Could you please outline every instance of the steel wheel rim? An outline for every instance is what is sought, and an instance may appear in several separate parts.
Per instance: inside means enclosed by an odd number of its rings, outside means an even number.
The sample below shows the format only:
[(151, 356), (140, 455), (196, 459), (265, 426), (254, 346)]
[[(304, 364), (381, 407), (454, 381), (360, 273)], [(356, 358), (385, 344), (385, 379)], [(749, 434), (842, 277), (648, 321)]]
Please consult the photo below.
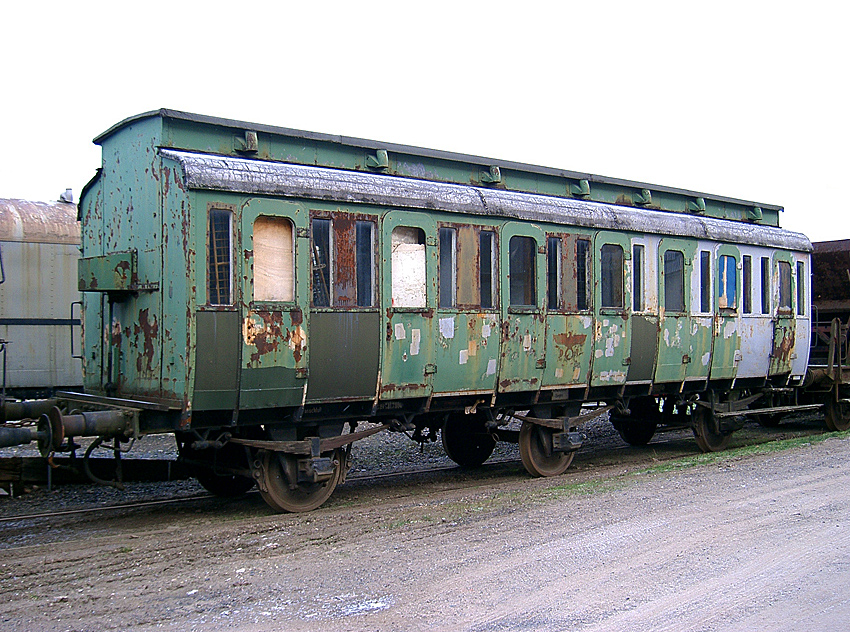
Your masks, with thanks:
[[(263, 484), (259, 486), (262, 497), (276, 511), (294, 513), (308, 511), (318, 508), (331, 496), (341, 477), (342, 469), (339, 452), (335, 450), (333, 458), (337, 462), (332, 477), (327, 481), (321, 483), (301, 484), (294, 490), (290, 489), (276, 453), (267, 451), (262, 458)], [(292, 455), (284, 455), (283, 458), (297, 458)]]
[(573, 452), (554, 452), (547, 454), (545, 442), (548, 440), (551, 446), (551, 436), (555, 431), (524, 420), (521, 428), (519, 441), (520, 453), (523, 464), (528, 472), (533, 476), (544, 477), (557, 476), (564, 473), (572, 462), (574, 454)]

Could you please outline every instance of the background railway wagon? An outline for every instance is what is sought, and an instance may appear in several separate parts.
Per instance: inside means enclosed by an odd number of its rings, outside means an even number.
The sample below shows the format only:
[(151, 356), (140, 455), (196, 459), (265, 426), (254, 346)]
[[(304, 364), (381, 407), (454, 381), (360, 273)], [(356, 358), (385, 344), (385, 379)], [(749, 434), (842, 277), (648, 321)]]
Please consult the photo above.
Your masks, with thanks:
[(80, 294), (77, 287), (77, 264), (80, 254), (80, 232), (76, 204), (62, 202), (48, 203), (11, 199), (0, 199), (0, 334), (6, 396), (28, 398), (48, 396), (58, 389), (79, 388), (82, 384), (81, 361), (72, 357), (72, 344), (76, 345), (75, 354), (80, 353)]

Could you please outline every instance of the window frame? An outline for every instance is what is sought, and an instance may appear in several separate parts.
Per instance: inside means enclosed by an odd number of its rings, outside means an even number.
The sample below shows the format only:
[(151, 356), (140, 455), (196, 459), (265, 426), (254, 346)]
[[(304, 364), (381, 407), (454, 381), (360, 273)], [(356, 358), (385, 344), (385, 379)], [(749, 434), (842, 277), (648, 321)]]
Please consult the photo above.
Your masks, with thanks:
[[(207, 213), (205, 233), (206, 241), (206, 299), (204, 307), (213, 310), (231, 310), (236, 308), (235, 260), (234, 251), (236, 240), (236, 205), (217, 203), (209, 203), (207, 209)], [(228, 249), (229, 259), (227, 263), (228, 293), (228, 302), (212, 302), (212, 285), (213, 248), (214, 237), (213, 232), (213, 216), (218, 213), (227, 213), (228, 229)], [(221, 294), (217, 289), (216, 294)]]
[[(738, 288), (739, 282), (737, 274), (737, 258), (732, 254), (719, 254), (717, 257), (717, 290), (718, 310), (722, 313), (736, 314), (739, 306), (738, 295)], [(733, 280), (732, 295), (732, 306), (728, 304), (729, 295), (730, 263), (731, 259), (731, 279)], [(727, 305), (721, 305), (721, 297), (726, 297)]]
[[(252, 302), (265, 306), (284, 305), (289, 306), (296, 302), (297, 275), (296, 254), (296, 226), (290, 217), (277, 215), (259, 214), (254, 220), (251, 226), (253, 249), (253, 273)], [(291, 268), (291, 290), (290, 297), (285, 299), (271, 298), (257, 298), (257, 289), (258, 263), (259, 259), (257, 253), (256, 228), (259, 221), (278, 223), (287, 223), (290, 231), (290, 254), (289, 261)], [(260, 265), (266, 265), (262, 261)]]
[[(663, 300), (664, 312), (679, 315), (688, 313), (688, 300), (686, 266), (686, 260), (684, 251), (673, 247), (664, 249), (662, 253), (663, 281), (664, 293)], [(668, 257), (669, 254), (678, 255), (681, 261), (681, 270), (679, 271), (668, 269), (668, 262), (672, 262), (672, 258)], [(677, 291), (672, 280), (679, 276), (681, 280), (680, 286), (681, 290)], [(676, 298), (681, 298), (681, 301), (672, 307), (670, 307), (671, 295)], [(676, 308), (681, 305), (680, 309)]]
[[(310, 274), (310, 308), (316, 311), (379, 311), (380, 279), (378, 268), (378, 249), (379, 245), (378, 216), (342, 211), (311, 210), (309, 222)], [(327, 252), (328, 305), (316, 303), (315, 273), (316, 269), (316, 229), (316, 221), (329, 221)], [(368, 306), (361, 304), (361, 281), (360, 260), (363, 254), (359, 250), (359, 223), (368, 223), (370, 227), (370, 243), (366, 251), (369, 255), (369, 287), (370, 293)], [(352, 302), (343, 302), (338, 294), (342, 281), (346, 281), (344, 286), (353, 297), (345, 296)], [(342, 248), (346, 248), (344, 261), (353, 260), (353, 271), (350, 266), (344, 268), (340, 266), (340, 252)], [(344, 235), (348, 240), (339, 238)]]
[[(603, 242), (599, 249), (600, 283), (600, 311), (607, 311), (620, 312), (627, 309), (626, 302), (625, 266), (626, 256), (625, 249), (621, 243)], [(611, 249), (616, 249), (619, 254), (619, 268), (608, 258), (612, 255), (606, 255), (606, 251)], [(606, 298), (618, 299), (618, 304), (606, 303)]]

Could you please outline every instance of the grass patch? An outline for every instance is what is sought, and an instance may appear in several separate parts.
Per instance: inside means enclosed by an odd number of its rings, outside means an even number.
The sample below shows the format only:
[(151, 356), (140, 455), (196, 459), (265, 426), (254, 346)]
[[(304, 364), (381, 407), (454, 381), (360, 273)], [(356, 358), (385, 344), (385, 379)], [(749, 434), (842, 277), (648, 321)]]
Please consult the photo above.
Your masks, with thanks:
[(684, 457), (661, 463), (633, 472), (634, 475), (639, 475), (677, 471), (703, 465), (709, 465), (738, 460), (744, 457), (776, 453), (791, 449), (819, 443), (832, 438), (845, 439), (850, 438), (850, 431), (846, 431), (804, 436), (777, 440), (732, 448), (721, 452), (705, 453)]

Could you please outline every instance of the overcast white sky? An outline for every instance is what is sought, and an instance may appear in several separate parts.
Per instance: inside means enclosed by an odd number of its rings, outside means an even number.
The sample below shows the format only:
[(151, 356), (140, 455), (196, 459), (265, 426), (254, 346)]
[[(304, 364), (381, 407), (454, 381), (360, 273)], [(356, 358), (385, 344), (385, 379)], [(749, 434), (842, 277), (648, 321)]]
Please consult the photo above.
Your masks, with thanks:
[(52, 201), (68, 186), (78, 194), (100, 164), (100, 151), (90, 139), (127, 116), (163, 107), (247, 121), (439, 149), (641, 181), (785, 206), (781, 225), (819, 240), (850, 238), (850, 35), (850, 4), (837, 2), (513, 2), (251, 2), (229, 3), (148, 1), (141, 3), (5, 3), (2, 11), (2, 112), (4, 149), (0, 153), (0, 197)]

